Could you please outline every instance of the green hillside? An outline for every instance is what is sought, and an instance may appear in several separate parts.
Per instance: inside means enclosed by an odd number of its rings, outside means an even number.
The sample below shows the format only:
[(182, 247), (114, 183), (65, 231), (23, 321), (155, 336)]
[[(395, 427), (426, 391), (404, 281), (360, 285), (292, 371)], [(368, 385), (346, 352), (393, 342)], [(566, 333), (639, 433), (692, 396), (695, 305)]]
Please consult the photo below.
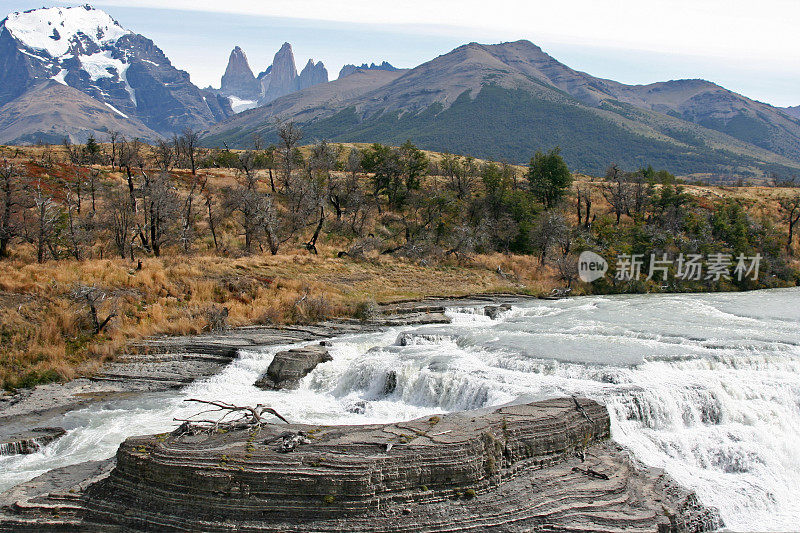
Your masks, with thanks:
[[(375, 142), (398, 144), (410, 139), (422, 148), (519, 163), (526, 162), (536, 150), (559, 146), (571, 169), (592, 174), (602, 173), (613, 162), (630, 169), (649, 163), (677, 174), (701, 173), (751, 175), (773, 172), (788, 174), (800, 172), (800, 164), (795, 167), (758, 161), (755, 157), (728, 150), (709, 147), (708, 136), (698, 127), (699, 133), (679, 126), (685, 123), (622, 103), (605, 104), (599, 109), (585, 106), (570, 98), (544, 98), (524, 89), (509, 89), (494, 85), (485, 85), (473, 99), (465, 90), (448, 109), (438, 102), (419, 113), (380, 112), (362, 120), (354, 107), (348, 107), (326, 118), (302, 124), (305, 140), (326, 139), (345, 142)], [(255, 127), (230, 130), (204, 138), (204, 144), (246, 147), (257, 133), (270, 142), (276, 140), (272, 123), (262, 122)], [(625, 124), (635, 120), (638, 128)]]

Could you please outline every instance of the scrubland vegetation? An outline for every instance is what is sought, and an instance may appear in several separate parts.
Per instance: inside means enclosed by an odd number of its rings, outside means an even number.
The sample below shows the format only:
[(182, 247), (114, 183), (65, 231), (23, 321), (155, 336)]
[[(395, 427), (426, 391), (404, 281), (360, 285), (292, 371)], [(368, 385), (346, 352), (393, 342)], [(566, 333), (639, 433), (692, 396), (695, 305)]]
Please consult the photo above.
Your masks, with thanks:
[[(628, 173), (612, 164), (604, 177), (572, 176), (557, 150), (535, 154), (528, 168), (418, 150), (410, 141), (398, 147), (319, 142), (302, 146), (302, 132), (292, 124), (283, 124), (278, 145), (266, 147), (255, 139), (253, 150), (211, 150), (198, 147), (197, 135), (191, 132), (154, 146), (115, 137), (103, 144), (0, 148), (0, 380), (7, 390), (90, 373), (133, 341), (153, 334), (189, 334), (237, 325), (307, 323), (333, 317), (360, 316), (368, 304), (429, 296), (495, 292), (546, 294), (554, 287), (571, 287), (574, 293), (732, 290), (795, 285), (799, 266), (793, 255), (800, 212), (800, 190), (785, 182), (779, 187), (715, 187), (683, 184), (671, 174), (646, 168)], [(677, 283), (671, 271), (670, 282), (614, 279), (613, 258), (619, 254), (644, 254), (647, 269), (650, 254), (717, 253), (763, 255), (759, 280), (707, 279)], [(589, 285), (577, 280), (577, 255), (584, 250), (596, 251), (613, 263), (610, 275)]]

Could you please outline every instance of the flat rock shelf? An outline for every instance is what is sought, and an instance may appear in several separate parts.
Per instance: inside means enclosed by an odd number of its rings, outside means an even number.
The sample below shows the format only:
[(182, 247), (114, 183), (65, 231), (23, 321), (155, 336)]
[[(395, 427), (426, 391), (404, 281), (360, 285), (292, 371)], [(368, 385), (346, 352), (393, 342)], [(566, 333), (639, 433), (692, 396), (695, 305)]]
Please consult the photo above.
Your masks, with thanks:
[[(248, 430), (191, 434), (177, 433), (129, 438), (119, 448), (115, 462), (91, 462), (51, 471), (2, 495), (0, 530), (180, 531), (415, 531), (706, 531), (721, 526), (715, 510), (700, 506), (693, 494), (680, 487), (661, 471), (642, 467), (608, 439), (610, 424), (606, 407), (586, 398), (560, 398), (533, 403), (433, 416), (391, 424), (352, 426), (321, 426), (297, 424), (269, 424)], [(292, 452), (282, 454), (280, 441), (300, 435), (304, 437)]]

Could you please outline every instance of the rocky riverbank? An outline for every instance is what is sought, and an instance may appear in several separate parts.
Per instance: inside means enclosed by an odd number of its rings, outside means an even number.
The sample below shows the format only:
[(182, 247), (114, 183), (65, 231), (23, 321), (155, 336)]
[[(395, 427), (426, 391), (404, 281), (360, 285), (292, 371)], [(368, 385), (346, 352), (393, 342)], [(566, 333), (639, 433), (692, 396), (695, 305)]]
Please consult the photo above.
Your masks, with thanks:
[(461, 299), (430, 299), (387, 304), (378, 307), (375, 314), (366, 320), (333, 320), (306, 326), (247, 327), (193, 336), (155, 337), (134, 345), (91, 377), (81, 378), (65, 383), (53, 383), (0, 396), (0, 442), (14, 434), (30, 430), (55, 416), (96, 402), (110, 399), (135, 397), (138, 393), (164, 391), (182, 387), (196, 380), (209, 377), (219, 372), (235, 358), (240, 349), (289, 344), (325, 339), (342, 335), (375, 330), (389, 326), (446, 323), (445, 307), (451, 305), (477, 305), (501, 299), (520, 299), (513, 295), (478, 296)]
[[(641, 467), (609, 439), (609, 423), (606, 408), (590, 400), (566, 398), (533, 404), (451, 414), (386, 425), (358, 426), (320, 426), (273, 424), (247, 430), (131, 438), (121, 445), (115, 459), (89, 462), (53, 470), (0, 495), (0, 530), (171, 530), (360, 531), (549, 530), (572, 531), (704, 531), (719, 526), (719, 517), (659, 470)], [(513, 297), (490, 297), (393, 303), (365, 322), (339, 321), (302, 327), (244, 328), (211, 335), (151, 339), (124, 355), (93, 378), (35, 388), (0, 403), (0, 433), (23, 432), (54, 416), (102, 399), (174, 388), (218, 372), (242, 349), (317, 340), (394, 325), (448, 322), (443, 308), (456, 305), (484, 305), (487, 316), (497, 315)], [(278, 451), (287, 437), (297, 444), (289, 454)]]

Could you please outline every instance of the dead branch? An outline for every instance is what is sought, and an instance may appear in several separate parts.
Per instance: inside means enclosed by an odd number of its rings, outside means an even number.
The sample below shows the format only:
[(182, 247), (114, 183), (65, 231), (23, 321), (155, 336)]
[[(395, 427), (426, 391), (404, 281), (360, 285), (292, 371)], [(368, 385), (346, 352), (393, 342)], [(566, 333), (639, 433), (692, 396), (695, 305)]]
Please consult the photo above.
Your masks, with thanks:
[[(202, 411), (188, 418), (173, 418), (182, 424), (172, 433), (178, 436), (186, 434), (212, 433), (221, 430), (229, 431), (258, 428), (267, 423), (266, 415), (273, 415), (285, 423), (290, 423), (275, 410), (262, 404), (258, 404), (254, 407), (248, 406), (239, 406), (225, 402), (194, 399), (187, 399), (186, 402), (195, 402), (210, 406), (214, 408)], [(195, 417), (209, 413), (224, 413), (217, 419), (199, 419)]]

